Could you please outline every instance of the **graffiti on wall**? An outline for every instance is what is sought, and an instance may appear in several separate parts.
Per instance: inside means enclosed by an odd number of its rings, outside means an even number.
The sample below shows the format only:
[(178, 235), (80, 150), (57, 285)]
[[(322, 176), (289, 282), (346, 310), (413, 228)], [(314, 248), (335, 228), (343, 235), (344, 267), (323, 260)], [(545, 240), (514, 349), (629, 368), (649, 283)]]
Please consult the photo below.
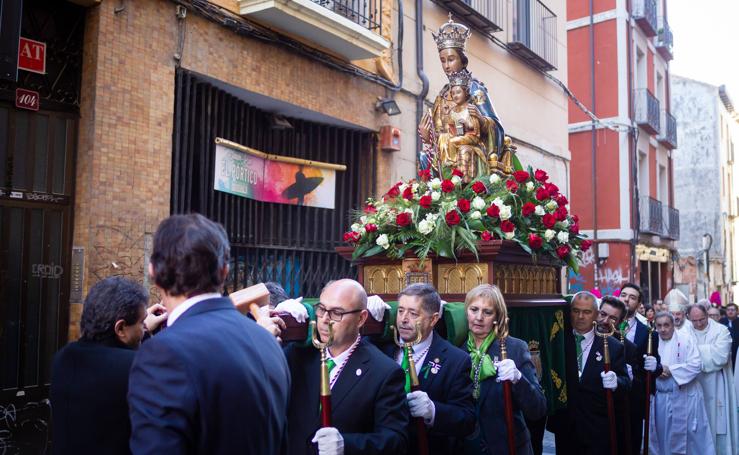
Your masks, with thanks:
[(569, 270), (568, 274), (568, 286), (570, 294), (585, 290), (589, 290), (594, 287), (598, 288), (602, 295), (611, 295), (620, 289), (622, 285), (628, 281), (628, 275), (621, 266), (607, 267), (602, 267), (597, 269), (597, 275), (592, 280), (595, 259), (592, 252), (588, 251), (583, 257), (581, 263), (579, 273)]

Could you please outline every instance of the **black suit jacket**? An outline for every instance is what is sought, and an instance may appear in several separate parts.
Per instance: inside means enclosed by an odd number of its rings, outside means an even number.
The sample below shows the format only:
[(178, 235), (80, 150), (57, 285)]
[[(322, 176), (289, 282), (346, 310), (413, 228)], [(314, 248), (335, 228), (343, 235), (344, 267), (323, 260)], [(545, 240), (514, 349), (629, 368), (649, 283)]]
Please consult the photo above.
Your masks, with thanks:
[[(609, 452), (609, 428), (606, 395), (600, 374), (604, 369), (604, 347), (602, 339), (597, 334), (590, 351), (582, 376), (578, 378), (575, 342), (574, 336), (571, 330), (565, 330), (565, 355), (567, 379), (567, 396), (568, 400), (566, 408), (558, 411), (548, 419), (548, 429), (557, 435), (557, 453), (568, 453), (560, 451), (560, 437), (574, 445), (568, 451), (572, 453), (599, 455)], [(630, 390), (631, 383), (626, 372), (623, 347), (617, 339), (609, 336), (608, 343), (611, 361), (611, 370), (617, 373), (618, 387), (613, 397)]]
[(267, 331), (239, 313), (228, 298), (215, 298), (202, 301), (187, 310), (169, 327), (143, 344), (136, 356), (130, 373), (128, 397), (132, 427), (130, 446), (133, 454), (276, 454), (284, 452), (286, 442), (288, 394), (290, 385), (289, 371), (280, 347)]
[[(540, 419), (546, 415), (547, 407), (546, 399), (538, 382), (535, 369), (530, 356), (527, 343), (522, 340), (512, 337), (508, 337), (506, 343), (508, 359), (513, 360), (518, 370), (522, 373), (522, 377), (516, 384), (512, 384), (513, 409), (515, 430), (516, 453), (525, 454), (533, 453), (531, 447), (530, 436), (525, 419), (534, 420)], [(481, 441), (487, 449), (487, 453), (507, 455), (508, 451), (504, 401), (503, 384), (496, 381), (495, 376), (480, 382), (480, 395), (477, 401), (477, 422), (481, 437)], [(501, 358), (499, 339), (496, 339), (488, 350), (488, 354), (493, 360)]]
[(95, 342), (78, 341), (68, 344), (56, 354), (53, 363), (50, 396), (52, 411), (52, 448), (54, 454), (64, 454), (95, 455), (104, 453), (113, 455), (131, 454), (127, 444), (130, 436), (130, 427), (126, 397), (128, 386), (129, 371), (136, 351), (122, 347), (115, 347)]
[[(403, 454), (407, 448), (407, 428), (409, 421), (409, 413), (404, 390), (404, 375), (400, 367), (367, 340), (362, 340), (350, 357), (333, 387), (331, 396), (332, 410), (332, 425), (339, 430), (344, 440), (344, 455), (363, 454)], [(320, 386), (320, 353), (313, 347), (302, 347), (291, 345), (284, 350), (293, 379), (288, 417), (289, 432), (288, 455), (312, 454), (316, 449), (311, 441), (315, 433), (320, 427), (319, 400)]]
[(737, 318), (730, 324), (728, 317), (722, 317), (719, 322), (728, 327), (732, 338), (732, 354), (731, 358), (734, 369), (736, 366), (734, 363), (739, 345), (739, 318)]
[[(472, 382), (470, 378), (470, 358), (466, 352), (454, 346), (438, 334), (434, 333), (432, 341), (419, 374), (420, 389), (428, 394), (435, 407), (434, 425), (427, 429), (430, 455), (437, 455), (458, 453), (463, 447), (464, 439), (474, 431), (476, 418), (474, 401), (472, 397)], [(411, 422), (409, 433), (409, 454), (418, 454), (416, 427), (415, 423)], [(399, 348), (394, 344), (386, 344), (381, 349), (396, 362)]]

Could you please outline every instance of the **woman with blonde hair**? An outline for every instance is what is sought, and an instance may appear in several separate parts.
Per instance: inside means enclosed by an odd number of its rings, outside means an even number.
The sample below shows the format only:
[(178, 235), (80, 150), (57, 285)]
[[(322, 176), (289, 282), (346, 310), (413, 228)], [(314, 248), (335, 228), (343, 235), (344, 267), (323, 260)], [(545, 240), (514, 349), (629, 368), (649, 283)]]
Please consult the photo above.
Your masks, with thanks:
[(498, 329), (507, 325), (507, 308), (499, 288), (493, 285), (483, 284), (472, 289), (465, 297), (465, 307), (469, 330), (466, 350), (470, 354), (472, 366), (473, 393), (476, 403), (477, 424), (475, 433), (467, 441), (465, 449), (466, 454), (495, 453), (508, 453), (507, 432), (502, 381), (511, 381), (515, 441), (517, 454), (525, 455), (534, 454), (525, 420), (539, 420), (546, 414), (547, 408), (545, 397), (537, 379), (535, 369), (530, 356), (527, 343), (511, 336), (506, 337), (507, 359), (502, 361)]

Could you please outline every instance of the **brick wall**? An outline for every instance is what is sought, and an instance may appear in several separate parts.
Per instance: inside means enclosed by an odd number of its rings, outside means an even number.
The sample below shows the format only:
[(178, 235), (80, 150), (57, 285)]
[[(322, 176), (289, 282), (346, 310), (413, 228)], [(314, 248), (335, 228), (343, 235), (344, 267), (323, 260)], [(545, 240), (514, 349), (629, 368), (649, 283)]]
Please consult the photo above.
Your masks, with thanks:
[[(124, 275), (145, 283), (146, 255), (152, 234), (161, 220), (169, 214), (175, 67), (174, 55), (177, 49), (178, 29), (174, 3), (166, 0), (130, 0), (122, 4), (108, 1), (88, 10), (85, 34), (79, 137), (76, 170), (74, 245), (85, 248), (85, 293), (92, 284), (109, 275)], [(190, 11), (186, 17), (182, 63), (183, 67), (236, 86), (328, 115), (376, 131), (384, 119), (374, 111), (374, 100), (385, 93), (383, 87), (335, 70), (283, 48), (238, 35)], [(81, 305), (73, 304), (70, 310), (70, 340), (77, 337)], [(120, 13), (113, 12), (120, 4), (126, 8)], [(386, 187), (386, 182), (378, 182), (378, 188)]]

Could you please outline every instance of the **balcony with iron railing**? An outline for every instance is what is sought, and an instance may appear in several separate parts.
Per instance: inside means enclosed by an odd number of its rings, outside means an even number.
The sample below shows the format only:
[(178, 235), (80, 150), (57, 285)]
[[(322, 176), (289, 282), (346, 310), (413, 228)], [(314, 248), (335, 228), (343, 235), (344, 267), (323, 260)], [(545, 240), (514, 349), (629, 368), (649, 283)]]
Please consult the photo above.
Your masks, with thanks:
[(436, 3), (440, 5), (452, 13), (454, 18), (458, 18), (467, 25), (485, 34), (489, 35), (502, 30), (505, 17), (504, 11), (506, 0), (432, 0)]
[(673, 207), (663, 206), (662, 223), (662, 231), (660, 234), (664, 237), (674, 240), (679, 240), (680, 235), (679, 220), (679, 211)]
[(638, 89), (634, 91), (635, 115), (635, 122), (641, 127), (651, 134), (657, 134), (660, 130), (660, 104), (656, 97), (647, 89)]
[(551, 71), (557, 69), (557, 16), (539, 0), (511, 0), (512, 16), (512, 31), (508, 41), (508, 47), (510, 51), (516, 54), (538, 68), (545, 71)]
[(657, 235), (661, 235), (663, 230), (663, 212), (661, 202), (649, 196), (640, 196), (640, 219), (639, 228), (642, 233), (649, 233)]
[(655, 39), (655, 47), (662, 57), (668, 61), (673, 59), (673, 35), (666, 17), (659, 17), (658, 22), (659, 23), (658, 28), (657, 35)]
[(674, 149), (677, 148), (677, 130), (676, 119), (667, 110), (662, 110), (660, 120), (660, 135), (658, 136), (658, 140), (661, 144), (670, 149)]
[(380, 56), (382, 52), (390, 47), (390, 42), (382, 36), (382, 20), (383, 0), (238, 0), (240, 14), (277, 30), (283, 31), (302, 40), (333, 52), (349, 60), (356, 60)]
[(656, 35), (658, 30), (657, 9), (656, 0), (635, 0), (633, 4), (633, 9), (632, 16), (639, 27), (643, 30), (647, 37), (652, 37)]

